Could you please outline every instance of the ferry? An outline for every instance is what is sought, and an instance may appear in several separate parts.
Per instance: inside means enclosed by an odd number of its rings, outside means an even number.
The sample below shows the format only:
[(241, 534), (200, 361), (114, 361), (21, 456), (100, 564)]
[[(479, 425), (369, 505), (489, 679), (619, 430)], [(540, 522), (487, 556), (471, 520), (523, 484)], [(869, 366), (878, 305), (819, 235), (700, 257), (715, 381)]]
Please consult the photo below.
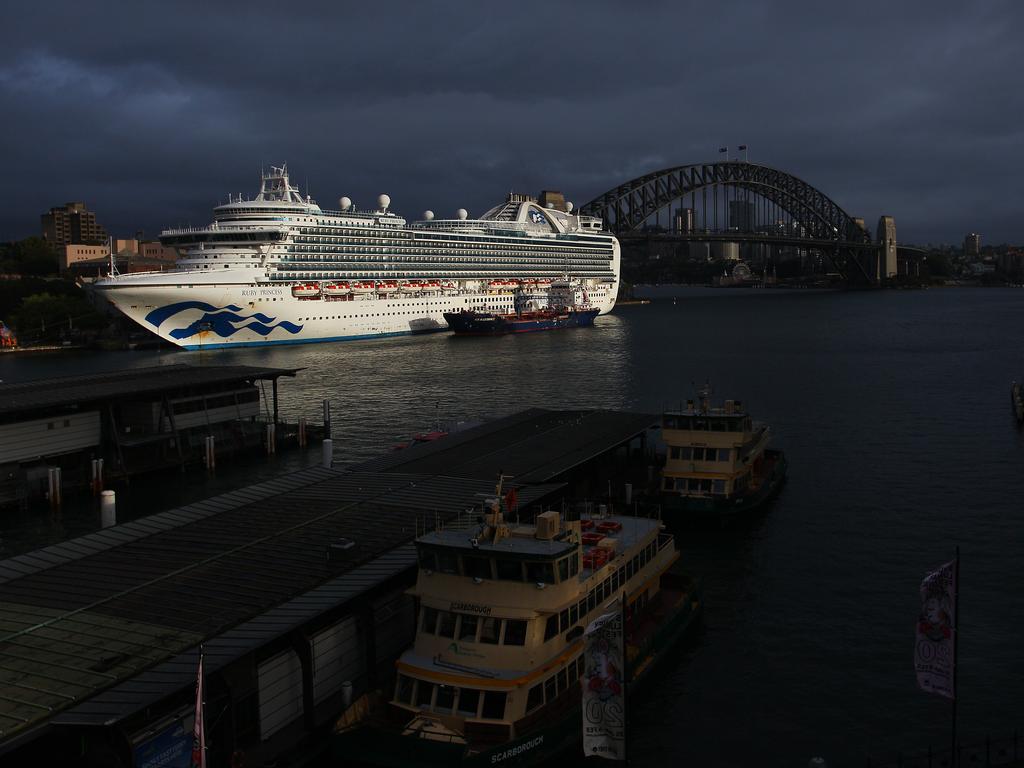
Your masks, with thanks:
[(417, 537), (418, 573), (413, 593), (419, 605), (414, 645), (398, 659), (395, 687), (384, 709), (355, 721), (343, 716), (333, 738), (333, 755), (347, 763), (402, 767), (526, 765), (582, 752), (582, 687), (589, 678), (584, 656), (583, 629), (623, 597), (625, 606), (625, 677), (631, 694), (697, 618), (701, 607), (698, 586), (675, 569), (679, 557), (673, 538), (656, 519), (598, 512), (567, 521), (558, 511), (544, 511), (527, 525), (505, 516), (500, 485), (476, 529), (439, 530)]
[(698, 393), (699, 401), (688, 400), (686, 410), (664, 413), (662, 417), (662, 437), (667, 449), (666, 462), (662, 473), (661, 490), (665, 511), (682, 515), (724, 517), (754, 510), (778, 493), (785, 481), (787, 464), (784, 452), (770, 448), (771, 430), (767, 425), (754, 421), (740, 400), (726, 400), (722, 406), (714, 407), (710, 404), (710, 387), (706, 385)]
[(143, 327), (179, 347), (195, 349), (332, 341), (447, 330), (444, 313), (467, 311), (513, 313), (515, 291), (525, 285), (542, 296), (566, 273), (578, 280), (601, 315), (613, 310), (620, 276), (620, 245), (597, 218), (578, 214), (560, 193), (544, 192), (540, 198), (514, 193), (476, 219), (460, 208), (453, 219), (440, 219), (427, 210), (420, 221), (410, 222), (390, 211), (391, 197), (381, 194), (374, 210), (358, 210), (347, 196), (339, 199), (339, 210), (326, 210), (290, 183), (286, 164), (262, 173), (259, 194), (250, 200), (233, 196), (213, 209), (213, 223), (199, 228), (167, 229), (160, 236), (161, 243), (176, 250), (179, 257), (173, 271), (112, 275), (94, 284), (98, 295)]

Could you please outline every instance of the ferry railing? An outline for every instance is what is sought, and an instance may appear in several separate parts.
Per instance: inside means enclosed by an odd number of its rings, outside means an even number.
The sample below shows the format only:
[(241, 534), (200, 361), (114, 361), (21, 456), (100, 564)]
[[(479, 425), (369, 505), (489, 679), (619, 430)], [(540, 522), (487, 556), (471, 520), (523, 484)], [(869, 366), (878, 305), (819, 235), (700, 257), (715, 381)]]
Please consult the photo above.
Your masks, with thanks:
[(937, 750), (929, 746), (927, 750), (906, 755), (898, 751), (895, 759), (882, 762), (873, 761), (869, 756), (866, 763), (867, 768), (959, 768), (964, 765), (973, 768), (989, 768), (989, 766), (1002, 766), (1019, 765), (1024, 758), (1024, 753), (1019, 737), (1019, 731), (1015, 730), (1012, 734), (995, 738), (987, 735), (983, 742), (957, 743), (955, 751), (949, 747)]

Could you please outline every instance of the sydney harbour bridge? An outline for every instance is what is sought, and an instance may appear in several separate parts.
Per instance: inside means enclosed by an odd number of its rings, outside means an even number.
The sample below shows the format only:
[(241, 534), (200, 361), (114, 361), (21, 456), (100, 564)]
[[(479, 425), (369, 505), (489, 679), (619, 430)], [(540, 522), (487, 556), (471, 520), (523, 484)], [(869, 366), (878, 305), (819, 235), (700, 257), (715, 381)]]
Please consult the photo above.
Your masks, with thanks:
[(581, 207), (581, 213), (603, 218), (605, 228), (617, 234), (623, 244), (624, 253), (653, 244), (686, 244), (723, 253), (759, 253), (762, 263), (787, 253), (820, 260), (832, 274), (851, 285), (879, 285), (917, 271), (917, 255), (909, 249), (897, 249), (894, 218), (882, 215), (873, 235), (861, 218), (854, 217), (823, 192), (791, 174), (765, 165), (738, 160), (677, 166), (645, 174), (613, 188)]

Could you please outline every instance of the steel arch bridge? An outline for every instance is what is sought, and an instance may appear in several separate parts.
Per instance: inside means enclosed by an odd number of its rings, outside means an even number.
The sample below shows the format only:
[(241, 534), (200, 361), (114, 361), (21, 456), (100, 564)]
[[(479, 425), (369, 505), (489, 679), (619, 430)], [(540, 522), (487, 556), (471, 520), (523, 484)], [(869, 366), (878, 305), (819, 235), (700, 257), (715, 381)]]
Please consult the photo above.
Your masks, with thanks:
[(728, 161), (677, 166), (649, 173), (615, 187), (581, 207), (581, 213), (602, 218), (607, 229), (620, 235), (639, 230), (650, 217), (676, 201), (712, 190), (732, 188), (761, 197), (789, 216), (793, 224), (790, 234), (784, 237), (767, 233), (736, 232), (728, 235), (707, 230), (692, 233), (691, 239), (731, 239), (744, 241), (801, 243), (827, 253), (836, 267), (847, 279), (858, 278), (871, 282), (875, 279), (865, 263), (867, 256), (877, 250), (869, 232), (827, 195), (796, 176), (768, 166), (742, 161)]

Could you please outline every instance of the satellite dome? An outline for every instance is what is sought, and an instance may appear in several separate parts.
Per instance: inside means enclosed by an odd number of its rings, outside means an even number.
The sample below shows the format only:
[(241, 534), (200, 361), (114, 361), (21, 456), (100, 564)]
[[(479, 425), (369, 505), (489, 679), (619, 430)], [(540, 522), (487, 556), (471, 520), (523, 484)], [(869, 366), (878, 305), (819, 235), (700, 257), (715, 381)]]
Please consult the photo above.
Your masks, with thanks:
[(387, 194), (381, 194), (378, 198), (378, 205), (381, 210), (386, 210), (389, 205), (390, 205), (391, 199)]
[(456, 215), (459, 220), (464, 220), (468, 218), (468, 214), (467, 209), (461, 208), (457, 210)]
[(346, 196), (344, 196), (339, 199), (339, 206), (342, 211), (347, 211), (352, 207), (352, 202), (350, 198)]
[(434, 212), (430, 210), (426, 210), (423, 214), (423, 219), (430, 222), (434, 217)]
[(566, 212), (571, 213), (573, 210), (574, 206), (572, 202), (567, 200), (565, 204), (566, 208)]

